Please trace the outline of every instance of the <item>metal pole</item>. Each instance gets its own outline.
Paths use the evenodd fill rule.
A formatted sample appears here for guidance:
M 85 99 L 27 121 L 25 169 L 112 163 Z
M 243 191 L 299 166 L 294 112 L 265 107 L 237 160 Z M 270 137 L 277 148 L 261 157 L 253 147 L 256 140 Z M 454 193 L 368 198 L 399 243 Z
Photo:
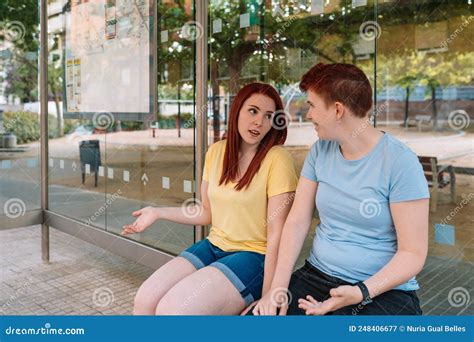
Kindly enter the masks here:
M 208 0 L 203 1 L 195 1 L 196 7 L 196 21 L 201 33 L 196 42 L 196 84 L 195 88 L 196 96 L 196 109 L 195 113 L 196 119 L 196 130 L 197 134 L 196 145 L 196 161 L 195 165 L 196 185 L 196 199 L 202 199 L 200 185 L 202 178 L 205 154 L 207 149 L 207 86 L 208 64 L 208 19 Z M 196 226 L 196 235 L 195 240 L 198 241 L 205 237 L 205 226 Z
M 377 125 L 377 114 L 378 116 L 377 107 L 377 93 L 378 89 L 377 84 L 377 56 L 378 50 L 377 39 L 377 32 L 376 31 L 376 35 L 374 41 L 374 52 L 375 50 L 374 57 L 374 94 L 373 96 L 374 104 L 373 106 L 375 110 L 374 113 L 374 119 L 373 124 L 375 128 Z M 377 23 L 378 21 L 378 14 L 377 1 L 375 1 L 374 4 L 374 19 Z
M 48 55 L 47 6 L 47 0 L 40 0 L 40 27 L 39 76 L 40 110 L 40 157 L 41 189 L 41 208 L 43 212 L 43 221 L 41 229 L 41 253 L 43 262 L 48 264 L 50 255 L 49 232 L 49 228 L 44 219 L 44 212 L 49 208 L 48 197 L 48 112 Z

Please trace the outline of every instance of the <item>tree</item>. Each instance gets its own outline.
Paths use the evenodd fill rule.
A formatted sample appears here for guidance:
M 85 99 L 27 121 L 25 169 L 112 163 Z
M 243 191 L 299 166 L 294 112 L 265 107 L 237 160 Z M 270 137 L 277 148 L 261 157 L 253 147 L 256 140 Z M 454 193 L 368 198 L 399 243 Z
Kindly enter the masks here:
M 378 65 L 382 68 L 389 71 L 384 74 L 388 86 L 398 86 L 403 87 L 406 91 L 404 125 L 406 126 L 409 113 L 409 98 L 410 92 L 416 85 L 425 86 L 427 90 L 426 96 L 431 99 L 433 125 L 433 129 L 438 129 L 438 110 L 436 92 L 440 87 L 455 85 L 471 84 L 473 79 L 471 71 L 474 67 L 474 52 L 462 53 L 457 52 L 442 54 L 428 54 L 423 52 L 411 51 L 407 50 L 399 54 L 393 55 L 378 55 Z M 380 90 L 382 85 L 378 85 Z
M 36 101 L 38 96 L 37 83 L 38 78 L 37 57 L 37 53 L 39 45 L 38 35 L 39 35 L 38 27 L 39 21 L 37 0 L 17 0 L 13 1 L 0 1 L 0 27 L 3 34 L 0 34 L 0 46 L 4 52 L 3 58 L 0 62 L 6 70 L 6 77 L 1 81 L 6 81 L 7 85 L 5 91 L 5 96 L 13 95 L 17 97 L 23 102 Z

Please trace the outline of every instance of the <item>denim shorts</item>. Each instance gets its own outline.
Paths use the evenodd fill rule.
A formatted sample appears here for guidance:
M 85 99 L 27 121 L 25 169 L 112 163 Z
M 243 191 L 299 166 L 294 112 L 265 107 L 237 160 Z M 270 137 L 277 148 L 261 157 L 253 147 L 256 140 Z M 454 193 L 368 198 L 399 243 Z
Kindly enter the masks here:
M 227 252 L 210 243 L 207 238 L 196 243 L 185 250 L 179 255 L 192 263 L 196 269 L 200 269 L 206 266 L 211 266 L 220 270 L 231 282 L 239 292 L 244 300 L 247 306 L 254 301 L 260 299 L 262 291 L 265 255 L 254 252 L 245 251 Z

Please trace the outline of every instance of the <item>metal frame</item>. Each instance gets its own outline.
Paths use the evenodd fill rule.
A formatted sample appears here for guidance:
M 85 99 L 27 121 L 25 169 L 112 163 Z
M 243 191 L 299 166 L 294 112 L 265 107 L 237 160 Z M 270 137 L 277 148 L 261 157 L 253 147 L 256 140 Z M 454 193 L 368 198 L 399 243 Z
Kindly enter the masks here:
M 196 184 L 200 184 L 202 178 L 205 154 L 207 149 L 207 111 L 208 101 L 207 97 L 208 73 L 208 27 L 207 23 L 208 19 L 208 1 L 196 1 L 196 21 L 198 26 L 200 25 L 202 33 L 196 42 L 196 82 L 195 86 L 196 96 L 196 111 L 195 111 L 197 135 L 196 144 L 196 151 L 195 174 Z M 204 226 L 196 226 L 195 231 L 195 241 L 199 241 L 205 237 L 206 230 Z M 200 187 L 196 186 L 196 197 L 201 200 L 201 191 Z
M 48 17 L 47 13 L 48 9 L 47 0 L 40 0 L 40 36 L 39 69 L 40 117 L 40 172 L 41 204 L 40 209 L 27 211 L 24 215 L 18 218 L 12 219 L 4 215 L 0 215 L 1 229 L 9 229 L 33 225 L 41 224 L 41 253 L 43 262 L 49 263 L 50 257 L 50 237 L 49 230 L 50 226 L 122 256 L 153 268 L 157 268 L 172 258 L 171 254 L 147 246 L 121 236 L 86 224 L 59 214 L 49 209 L 48 173 L 49 169 L 48 122 L 47 117 L 48 107 L 48 42 Z M 196 107 L 195 114 L 196 124 L 195 175 L 196 185 L 201 182 L 205 155 L 207 148 L 207 115 L 208 49 L 207 45 L 208 39 L 207 29 L 208 25 L 208 1 L 195 1 L 196 22 L 202 29 L 202 33 L 196 41 L 195 75 Z M 156 52 L 157 22 L 157 5 L 156 0 L 150 0 L 153 5 L 153 38 L 150 44 L 153 46 L 151 78 L 154 101 L 152 113 L 156 114 L 157 59 Z M 195 231 L 195 242 L 203 239 L 206 234 L 206 226 L 196 226 Z M 201 188 L 196 186 L 195 192 L 197 199 L 201 198 Z
M 115 119 L 116 120 L 142 121 L 147 122 L 156 120 L 157 106 L 157 72 L 156 64 L 157 60 L 157 0 L 149 0 L 149 19 L 148 23 L 149 27 L 149 90 L 149 109 L 148 113 L 144 112 L 111 112 Z M 63 119 L 92 119 L 97 112 L 82 112 L 84 111 L 70 112 L 67 109 L 67 95 L 63 100 Z M 66 54 L 64 50 L 62 62 L 64 71 L 63 78 L 65 81 L 66 77 Z M 66 93 L 65 84 L 63 84 L 64 90 L 63 92 Z M 64 39 L 64 44 L 66 44 L 66 39 Z M 67 32 L 65 31 L 65 36 Z
M 41 224 L 43 223 L 43 210 L 39 209 L 31 210 L 26 211 L 23 215 L 16 218 L 11 218 L 6 215 L 0 215 L 0 224 L 1 222 L 0 230 L 12 229 L 13 228 L 23 227 Z
M 157 268 L 175 257 L 168 253 L 146 246 L 134 241 L 88 225 L 80 221 L 69 218 L 49 210 L 44 211 L 44 217 L 48 224 L 63 232 L 100 247 L 113 253 L 147 266 L 151 268 Z
M 41 204 L 40 209 L 26 211 L 23 216 L 13 219 L 0 214 L 0 229 L 8 229 L 41 224 L 41 253 L 43 262 L 49 263 L 50 255 L 50 239 L 49 228 L 53 227 L 61 231 L 74 236 L 129 259 L 152 268 L 157 268 L 173 258 L 172 254 L 147 246 L 121 236 L 96 227 L 92 227 L 83 222 L 64 216 L 49 209 L 48 174 L 49 168 L 48 123 L 47 119 L 48 105 L 48 50 L 47 35 L 48 29 L 47 0 L 39 0 L 40 20 L 39 82 L 40 114 L 40 172 Z M 195 61 L 196 83 L 196 161 L 195 166 L 196 184 L 201 179 L 205 153 L 207 149 L 207 43 L 208 39 L 207 30 L 202 30 L 203 34 L 196 42 L 196 53 L 197 57 Z M 154 102 L 151 109 L 152 114 L 156 114 L 157 106 L 157 96 L 156 92 L 157 82 L 157 61 L 156 48 L 157 26 L 157 0 L 150 0 L 154 16 L 152 22 L 153 37 L 150 43 L 153 48 L 151 78 Z M 207 2 L 196 1 L 196 21 L 203 27 L 207 27 Z M 195 241 L 202 239 L 205 233 L 205 227 L 196 227 Z M 196 191 L 196 197 L 201 198 L 199 187 Z
M 40 119 L 40 169 L 41 209 L 43 213 L 49 208 L 48 178 L 48 156 L 49 152 L 48 143 L 48 35 L 47 0 L 40 0 L 40 63 L 39 67 Z M 49 226 L 44 219 L 44 214 L 41 226 L 41 253 L 43 262 L 49 262 L 50 251 L 49 236 Z

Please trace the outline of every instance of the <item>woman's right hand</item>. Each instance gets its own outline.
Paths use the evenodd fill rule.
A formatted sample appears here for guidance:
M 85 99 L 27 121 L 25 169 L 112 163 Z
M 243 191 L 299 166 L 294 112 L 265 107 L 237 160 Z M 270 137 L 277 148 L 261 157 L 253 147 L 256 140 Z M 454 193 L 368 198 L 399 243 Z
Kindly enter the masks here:
M 155 222 L 158 218 L 158 208 L 153 207 L 149 206 L 142 209 L 133 212 L 132 215 L 138 218 L 132 224 L 128 225 L 124 225 L 121 234 L 124 235 L 142 232 Z
M 277 288 L 275 289 L 271 289 L 259 300 L 257 304 L 252 311 L 254 316 L 263 315 L 286 315 L 288 308 L 289 300 L 288 289 L 284 288 Z

